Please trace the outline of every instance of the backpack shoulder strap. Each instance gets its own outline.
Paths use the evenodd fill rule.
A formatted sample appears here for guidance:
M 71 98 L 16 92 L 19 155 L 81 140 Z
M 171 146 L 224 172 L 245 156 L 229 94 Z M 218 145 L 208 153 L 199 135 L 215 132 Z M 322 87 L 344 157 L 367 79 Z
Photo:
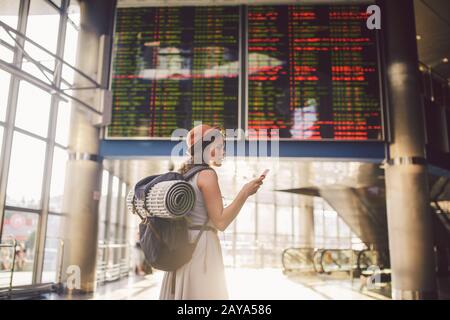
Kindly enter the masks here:
M 205 165 L 204 164 L 200 165 L 197 165 L 188 170 L 185 174 L 183 174 L 184 179 L 187 180 L 191 179 L 194 175 L 201 171 L 206 170 L 213 170 L 209 165 Z
M 196 246 L 201 236 L 205 230 L 208 222 L 209 221 L 209 217 L 208 217 L 203 224 L 201 228 L 199 233 L 197 235 L 194 242 L 195 244 Z
M 204 164 L 200 165 L 197 165 L 193 167 L 184 174 L 183 177 L 186 179 L 184 180 L 188 180 L 191 178 L 196 174 L 204 170 L 213 170 L 209 165 L 205 165 Z M 196 246 L 198 242 L 206 227 L 209 220 L 209 218 L 207 218 L 203 224 L 194 242 L 195 244 Z

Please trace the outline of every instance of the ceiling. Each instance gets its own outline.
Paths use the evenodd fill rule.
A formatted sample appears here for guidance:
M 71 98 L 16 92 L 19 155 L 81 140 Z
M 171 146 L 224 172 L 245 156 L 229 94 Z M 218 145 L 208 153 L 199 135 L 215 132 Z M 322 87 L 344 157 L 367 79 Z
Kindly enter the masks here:
M 446 0 L 414 0 L 415 13 L 416 19 L 416 34 L 420 36 L 420 40 L 417 40 L 419 57 L 421 61 L 432 68 L 437 73 L 447 79 L 450 79 L 450 63 L 445 63 L 441 60 L 444 58 L 450 59 L 450 1 Z

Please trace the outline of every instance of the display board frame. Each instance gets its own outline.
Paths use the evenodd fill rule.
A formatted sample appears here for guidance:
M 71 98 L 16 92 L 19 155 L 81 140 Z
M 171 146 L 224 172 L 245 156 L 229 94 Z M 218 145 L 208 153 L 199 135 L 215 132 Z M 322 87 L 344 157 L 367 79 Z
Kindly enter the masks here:
M 248 129 L 248 65 L 248 16 L 247 11 L 249 7 L 258 6 L 285 6 L 290 5 L 301 6 L 304 4 L 292 3 L 285 3 L 281 4 L 267 4 L 245 5 L 230 5 L 226 7 L 239 7 L 239 18 L 238 61 L 239 68 L 238 75 L 238 126 L 239 132 L 245 131 L 245 136 L 241 134 L 236 137 L 226 137 L 226 140 L 246 140 L 251 141 L 256 139 L 249 139 L 246 134 Z M 383 53 L 381 39 L 381 30 L 371 30 L 375 35 L 376 57 L 376 62 L 378 81 L 378 98 L 380 114 L 380 131 L 381 137 L 376 139 L 368 139 L 364 140 L 358 139 L 336 139 L 332 138 L 312 139 L 279 138 L 272 140 L 299 142 L 306 142 L 310 141 L 317 142 L 354 142 L 358 143 L 383 142 L 387 142 L 387 114 L 384 93 L 385 89 L 384 82 Z M 180 137 L 161 137 L 157 136 L 149 137 L 121 137 L 108 135 L 108 127 L 104 127 L 101 132 L 104 140 L 142 140 L 146 141 L 159 140 L 165 141 L 170 140 L 180 141 L 185 139 Z M 334 4 L 327 4 L 321 3 L 312 5 L 316 6 L 356 6 L 367 5 L 374 4 L 369 0 L 366 4 L 363 1 L 352 4 L 344 4 L 340 3 Z M 113 45 L 112 51 L 112 57 L 110 60 L 109 86 L 112 87 L 113 73 L 113 68 L 115 56 L 115 50 Z M 113 40 L 116 35 L 117 11 L 129 9 L 126 7 L 116 8 L 113 27 Z M 144 6 L 146 7 L 158 8 L 162 6 Z M 304 5 L 310 6 L 313 4 L 309 3 Z M 264 140 L 259 138 L 258 140 Z

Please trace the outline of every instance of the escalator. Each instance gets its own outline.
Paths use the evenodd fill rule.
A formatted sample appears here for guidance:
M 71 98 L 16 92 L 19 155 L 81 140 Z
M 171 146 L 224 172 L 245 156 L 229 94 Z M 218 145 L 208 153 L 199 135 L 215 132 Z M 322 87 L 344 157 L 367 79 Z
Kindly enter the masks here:
M 330 185 L 324 184 L 296 189 L 285 190 L 305 195 L 322 197 L 333 208 L 349 227 L 355 235 L 359 237 L 367 248 L 378 251 L 384 258 L 379 262 L 387 267 L 389 266 L 388 239 L 384 170 L 375 164 L 368 164 L 360 172 L 357 180 L 350 183 L 343 183 Z M 437 254 L 438 274 L 445 276 L 449 276 L 450 238 L 450 177 L 429 174 L 430 210 L 433 216 L 435 240 L 435 246 Z

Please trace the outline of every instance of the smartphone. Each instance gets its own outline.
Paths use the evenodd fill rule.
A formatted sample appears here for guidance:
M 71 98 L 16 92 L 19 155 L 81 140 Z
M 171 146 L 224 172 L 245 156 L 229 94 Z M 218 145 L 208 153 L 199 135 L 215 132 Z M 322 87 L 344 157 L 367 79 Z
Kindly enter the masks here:
M 264 177 L 264 179 L 270 170 L 268 169 L 264 170 L 264 171 L 261 175 L 261 177 Z

